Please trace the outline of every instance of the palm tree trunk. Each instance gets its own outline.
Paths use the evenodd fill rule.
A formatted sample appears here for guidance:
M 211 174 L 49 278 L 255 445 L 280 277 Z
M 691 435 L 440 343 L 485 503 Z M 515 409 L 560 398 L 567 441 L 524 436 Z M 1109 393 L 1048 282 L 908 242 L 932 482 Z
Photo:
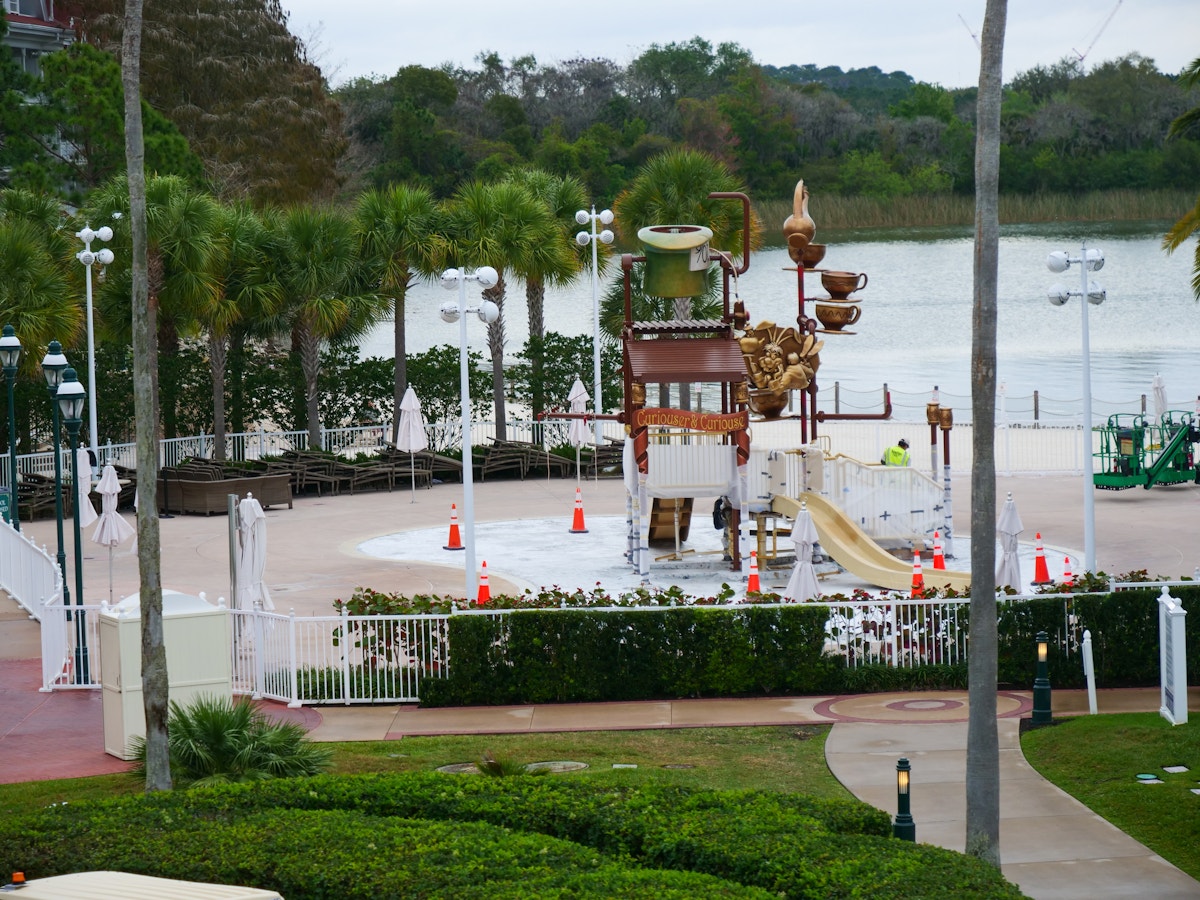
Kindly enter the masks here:
M 299 327 L 298 346 L 305 387 L 305 404 L 309 449 L 321 449 L 321 426 L 319 406 L 318 383 L 320 371 L 320 341 L 307 324 L 302 323 Z
M 966 781 L 966 852 L 1000 867 L 1000 797 L 999 754 L 996 718 L 997 662 L 997 609 L 995 593 L 995 459 L 994 450 L 998 244 L 998 195 L 1002 67 L 1007 0 L 987 0 L 982 36 L 975 165 L 976 193 L 972 374 L 973 455 L 972 459 L 971 574 L 968 737 Z
M 226 460 L 225 379 L 229 339 L 227 334 L 217 335 L 209 333 L 209 352 L 212 387 L 214 442 L 214 459 L 221 461 Z
M 228 426 L 235 434 L 245 432 L 245 398 L 243 389 L 245 366 L 245 331 L 236 328 L 230 338 L 228 352 L 228 377 L 230 398 Z
M 493 383 L 493 396 L 495 419 L 495 438 L 501 441 L 507 440 L 503 362 L 503 355 L 505 340 L 505 329 L 504 316 L 505 282 L 502 272 L 495 286 L 483 291 L 483 297 L 495 303 L 501 312 L 496 320 L 488 326 L 487 336 L 492 365 Z
M 532 416 L 534 421 L 538 423 L 540 414 L 545 410 L 546 387 L 544 383 L 544 371 L 545 349 L 544 345 L 545 331 L 544 313 L 545 285 L 541 278 L 531 278 L 527 281 L 526 292 L 528 315 L 532 397 Z
M 393 405 L 391 424 L 391 441 L 394 446 L 398 438 L 398 425 L 401 411 L 400 407 L 407 388 L 406 357 L 406 334 L 405 329 L 406 307 L 406 286 L 402 286 L 398 291 L 394 301 L 394 363 L 395 367 Z M 404 273 L 405 285 L 407 284 L 408 274 Z
M 678 320 L 690 319 L 692 314 L 692 297 L 674 298 L 673 303 L 674 318 Z M 691 410 L 691 389 L 689 383 L 680 383 L 679 388 L 679 409 L 686 410 Z M 675 339 L 681 339 L 683 335 L 674 335 Z
M 146 792 L 172 789 L 168 744 L 168 676 L 162 624 L 162 594 L 160 564 L 160 538 L 157 514 L 157 413 L 154 400 L 154 374 L 156 367 L 155 325 L 149 291 L 149 282 L 144 145 L 141 112 L 140 70 L 143 0 L 126 0 L 122 47 L 122 83 L 125 101 L 125 146 L 129 189 L 132 244 L 132 343 L 134 354 L 134 394 L 136 437 L 136 453 L 140 498 L 137 519 L 141 628 L 141 658 L 146 740 Z

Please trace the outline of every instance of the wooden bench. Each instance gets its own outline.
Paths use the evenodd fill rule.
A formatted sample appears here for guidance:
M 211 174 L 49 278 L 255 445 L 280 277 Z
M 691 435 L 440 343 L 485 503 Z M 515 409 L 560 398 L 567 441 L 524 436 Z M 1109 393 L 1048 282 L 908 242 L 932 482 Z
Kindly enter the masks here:
M 264 475 L 232 478 L 187 478 L 187 474 L 201 474 L 197 472 L 186 473 L 187 467 L 172 468 L 164 467 L 157 480 L 159 513 L 225 514 L 228 510 L 228 494 L 235 494 L 242 498 L 251 493 L 264 508 L 285 503 L 289 509 L 294 507 L 290 479 L 287 474 Z

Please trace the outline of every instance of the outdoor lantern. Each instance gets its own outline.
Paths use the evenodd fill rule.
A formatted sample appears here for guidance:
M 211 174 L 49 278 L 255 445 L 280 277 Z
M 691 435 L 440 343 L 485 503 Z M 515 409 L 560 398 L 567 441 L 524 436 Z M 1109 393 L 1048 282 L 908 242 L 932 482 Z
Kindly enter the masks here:
M 1048 637 L 1047 633 L 1043 631 L 1038 633 L 1036 637 L 1037 647 L 1037 671 L 1033 686 L 1033 702 L 1032 723 L 1036 725 L 1050 724 L 1052 720 L 1051 703 L 1051 687 L 1048 677 L 1047 663 Z
M 48 388 L 55 393 L 62 381 L 64 371 L 68 366 L 68 362 L 62 351 L 61 344 L 57 341 L 51 341 L 41 364 L 45 380 Z
M 22 346 L 11 325 L 5 325 L 3 329 L 3 335 L 0 339 L 0 365 L 4 370 L 6 375 L 11 377 L 15 374 L 18 367 Z
M 72 422 L 76 423 L 76 429 L 81 420 L 86 400 L 86 395 L 83 385 L 78 381 L 76 371 L 68 367 L 64 372 L 57 393 L 57 397 L 61 414 L 65 424 L 70 428 Z
M 896 767 L 897 783 L 897 813 L 893 827 L 893 836 L 900 839 L 915 842 L 915 824 L 911 815 L 910 798 L 910 779 L 911 767 L 909 761 L 905 756 L 898 760 Z

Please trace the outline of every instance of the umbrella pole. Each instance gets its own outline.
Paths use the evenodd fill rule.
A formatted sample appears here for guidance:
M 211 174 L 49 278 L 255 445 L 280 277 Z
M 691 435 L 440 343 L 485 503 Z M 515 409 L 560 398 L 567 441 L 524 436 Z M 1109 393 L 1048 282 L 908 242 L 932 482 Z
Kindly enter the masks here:
M 577 488 L 580 487 L 581 481 L 581 473 L 580 450 L 580 445 L 576 443 Z
M 113 545 L 109 542 L 109 552 L 108 556 L 109 568 L 109 599 L 110 607 L 113 603 Z
M 411 496 L 410 503 L 415 503 L 415 451 L 410 451 L 410 467 L 411 489 Z

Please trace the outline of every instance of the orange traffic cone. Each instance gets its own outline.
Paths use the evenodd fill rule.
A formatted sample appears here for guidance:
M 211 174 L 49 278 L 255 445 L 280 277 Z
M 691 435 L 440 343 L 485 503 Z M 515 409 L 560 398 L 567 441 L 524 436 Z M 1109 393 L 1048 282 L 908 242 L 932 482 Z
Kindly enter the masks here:
M 911 596 L 918 597 L 924 592 L 924 583 L 922 569 L 922 565 L 919 550 L 915 550 L 914 555 Z
M 757 593 L 761 592 L 760 582 L 756 551 L 751 550 L 750 553 L 750 563 L 747 589 L 747 593 Z
M 581 493 L 581 489 L 577 487 L 572 525 L 569 530 L 570 533 L 587 533 L 588 530 L 585 525 L 583 507 Z
M 1035 564 L 1035 570 L 1033 582 L 1034 585 L 1046 585 L 1052 583 L 1052 579 L 1049 575 L 1041 536 L 1039 531 L 1036 535 Z
M 1067 585 L 1072 585 L 1074 580 L 1071 568 L 1070 557 L 1064 557 L 1064 571 L 1062 584 Z
M 486 561 L 481 561 L 481 571 L 478 582 L 477 605 L 483 605 L 490 600 L 490 590 L 487 571 L 487 565 Z
M 940 532 L 935 530 L 933 546 L 933 569 L 938 570 L 945 570 L 944 549 L 940 537 Z
M 443 546 L 445 550 L 464 550 L 465 548 L 462 542 L 459 527 L 456 509 L 456 504 L 452 503 L 451 520 L 450 520 L 448 544 Z

